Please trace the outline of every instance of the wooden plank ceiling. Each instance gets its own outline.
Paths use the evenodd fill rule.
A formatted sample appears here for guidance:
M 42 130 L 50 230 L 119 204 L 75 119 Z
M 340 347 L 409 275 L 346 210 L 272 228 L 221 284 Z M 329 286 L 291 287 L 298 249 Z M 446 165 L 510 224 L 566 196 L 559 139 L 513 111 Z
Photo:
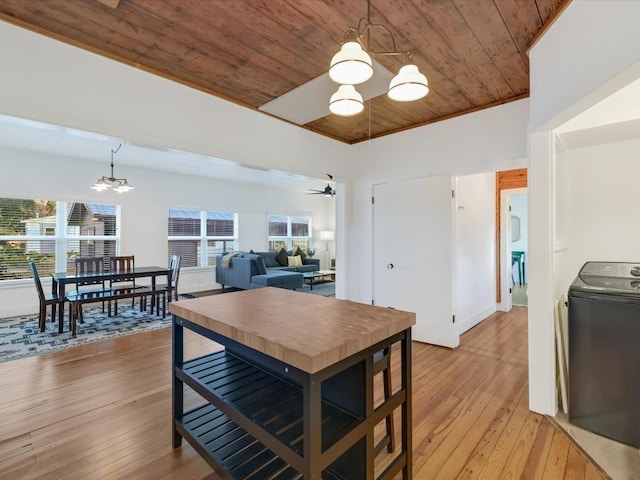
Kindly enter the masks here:
M 347 28 L 367 14 L 366 0 L 1 0 L 0 19 L 7 21 L 254 109 L 325 73 L 331 58 L 339 48 Z M 354 117 L 340 117 L 330 114 L 302 126 L 318 133 L 349 143 L 353 143 L 426 124 L 526 97 L 529 92 L 529 71 L 527 50 L 545 26 L 561 12 L 569 0 L 371 0 L 371 20 L 389 27 L 393 33 L 399 50 L 410 50 L 418 67 L 429 79 L 430 93 L 425 98 L 409 103 L 391 101 L 384 95 L 373 98 L 362 113 Z M 390 37 L 377 28 L 372 35 L 372 48 L 391 51 Z M 398 57 L 375 58 L 395 75 L 402 64 Z

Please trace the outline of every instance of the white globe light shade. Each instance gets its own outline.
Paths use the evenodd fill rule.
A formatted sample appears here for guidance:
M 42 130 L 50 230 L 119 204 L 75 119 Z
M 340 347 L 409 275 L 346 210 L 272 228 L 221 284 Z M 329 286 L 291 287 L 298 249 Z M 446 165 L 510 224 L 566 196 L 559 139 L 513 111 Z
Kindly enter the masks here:
M 355 89 L 354 85 L 341 85 L 338 89 L 338 91 L 333 94 L 330 99 L 329 109 L 333 113 L 340 116 L 353 116 L 363 111 L 364 107 L 363 98 Z
M 102 191 L 112 187 L 110 183 L 106 182 L 104 178 L 100 178 L 91 188 L 98 191 Z
M 399 101 L 411 101 L 419 99 L 427 95 L 429 91 L 428 84 L 426 76 L 420 73 L 416 65 L 404 65 L 396 76 L 391 81 L 389 86 L 388 95 L 392 100 Z
M 362 83 L 370 79 L 373 74 L 372 61 L 368 53 L 364 51 L 359 43 L 354 41 L 350 41 L 343 44 L 339 52 L 334 55 L 330 64 L 329 75 L 332 80 L 341 85 L 353 85 Z

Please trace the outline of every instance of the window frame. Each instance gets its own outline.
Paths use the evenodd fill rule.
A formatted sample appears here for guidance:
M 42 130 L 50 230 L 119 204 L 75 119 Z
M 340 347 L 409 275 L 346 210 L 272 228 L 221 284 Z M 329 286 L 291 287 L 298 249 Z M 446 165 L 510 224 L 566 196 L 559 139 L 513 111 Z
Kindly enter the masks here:
M 199 255 L 197 255 L 196 259 L 198 263 L 196 266 L 185 266 L 183 262 L 180 269 L 197 270 L 215 267 L 216 262 L 215 258 L 217 254 L 213 255 L 211 263 L 209 252 L 211 248 L 209 242 L 214 241 L 233 242 L 234 247 L 238 243 L 238 213 L 219 210 L 204 210 L 199 208 L 187 207 L 169 207 L 169 213 L 167 218 L 167 222 L 172 218 L 171 215 L 172 210 L 177 210 L 199 212 L 200 218 L 200 235 L 171 235 L 167 234 L 168 250 L 171 253 L 170 241 L 194 241 L 198 242 Z M 211 235 L 207 235 L 207 222 L 209 214 L 216 214 L 233 215 L 233 236 Z M 170 226 L 168 222 L 168 231 Z
M 44 233 L 39 235 L 0 235 L 0 242 L 8 241 L 25 242 L 53 242 L 53 251 L 54 257 L 53 268 L 54 272 L 69 272 L 69 266 L 68 255 L 71 242 L 92 241 L 106 241 L 115 242 L 115 247 L 113 255 L 119 255 L 121 244 L 120 228 L 121 224 L 121 205 L 113 203 L 101 203 L 94 201 L 45 200 L 49 202 L 55 202 L 56 206 L 55 221 L 55 230 L 53 235 L 47 233 L 50 227 L 45 229 Z M 75 235 L 71 231 L 68 221 L 71 210 L 75 204 L 107 205 L 114 208 L 115 222 L 114 235 Z M 0 285 L 7 285 L 25 283 L 32 281 L 31 272 L 25 267 L 27 276 L 23 278 L 0 279 Z M 0 197 L 13 200 L 34 201 L 43 200 L 26 197 L 15 197 Z M 29 253 L 25 251 L 25 256 Z
M 311 249 L 313 244 L 313 217 L 311 213 L 286 214 L 274 213 L 269 213 L 267 216 L 267 243 L 271 249 L 271 242 L 285 242 L 287 251 L 293 251 L 293 242 L 306 242 L 307 246 L 305 253 Z M 274 235 L 270 235 L 271 217 L 286 217 L 287 221 L 287 236 Z M 308 219 L 308 236 L 292 235 L 292 224 L 294 219 L 304 217 Z

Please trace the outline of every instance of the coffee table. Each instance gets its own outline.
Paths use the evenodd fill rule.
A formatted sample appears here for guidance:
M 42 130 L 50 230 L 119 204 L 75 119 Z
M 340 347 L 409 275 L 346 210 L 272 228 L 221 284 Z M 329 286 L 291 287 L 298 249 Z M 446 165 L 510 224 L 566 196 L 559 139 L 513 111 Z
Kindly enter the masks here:
M 320 271 L 307 272 L 303 272 L 303 280 L 308 281 L 311 290 L 313 290 L 314 280 L 326 280 L 326 277 L 330 277 L 330 280 L 333 281 L 335 280 L 335 271 L 331 270 L 318 270 Z

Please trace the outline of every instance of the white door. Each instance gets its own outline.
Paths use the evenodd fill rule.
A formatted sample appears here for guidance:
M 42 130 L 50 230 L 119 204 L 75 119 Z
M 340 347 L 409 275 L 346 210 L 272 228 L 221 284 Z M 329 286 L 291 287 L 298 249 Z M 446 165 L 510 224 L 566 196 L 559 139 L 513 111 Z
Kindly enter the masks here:
M 384 306 L 415 312 L 417 324 L 412 331 L 413 340 L 455 348 L 460 342 L 453 323 L 453 276 L 452 179 L 449 175 L 408 180 L 385 184 L 374 185 L 373 226 L 373 289 L 375 305 Z

